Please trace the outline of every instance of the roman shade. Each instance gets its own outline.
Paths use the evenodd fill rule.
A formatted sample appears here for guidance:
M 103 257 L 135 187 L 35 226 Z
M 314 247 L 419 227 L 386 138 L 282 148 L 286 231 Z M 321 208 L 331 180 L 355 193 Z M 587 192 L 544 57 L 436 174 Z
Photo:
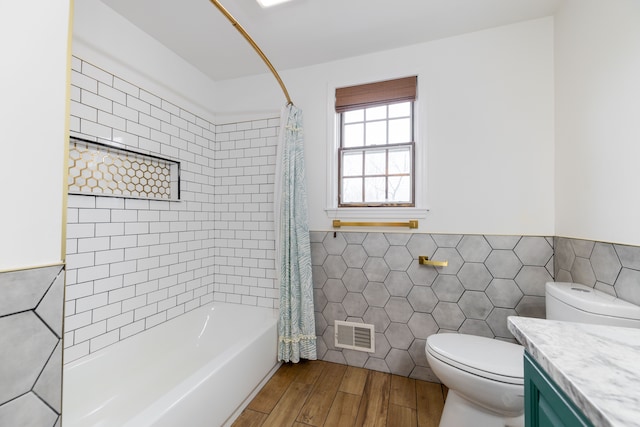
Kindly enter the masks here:
M 335 97 L 335 108 L 337 113 L 364 108 L 377 105 L 406 101 L 415 101 L 416 97 L 417 80 L 417 76 L 408 77 L 340 88 L 337 87 Z

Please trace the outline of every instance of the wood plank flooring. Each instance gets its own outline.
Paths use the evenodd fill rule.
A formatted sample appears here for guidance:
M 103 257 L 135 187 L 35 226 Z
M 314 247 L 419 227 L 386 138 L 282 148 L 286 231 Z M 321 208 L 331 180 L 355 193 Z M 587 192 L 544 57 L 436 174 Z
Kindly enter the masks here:
M 305 361 L 298 364 L 283 364 L 250 403 L 234 423 L 232 427 L 352 427 L 437 427 L 446 397 L 446 388 L 442 385 L 360 368 L 322 361 Z

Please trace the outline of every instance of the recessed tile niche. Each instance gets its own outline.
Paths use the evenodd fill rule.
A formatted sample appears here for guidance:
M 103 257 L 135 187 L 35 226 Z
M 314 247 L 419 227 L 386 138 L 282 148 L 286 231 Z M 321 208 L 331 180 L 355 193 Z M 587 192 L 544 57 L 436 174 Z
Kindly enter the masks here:
M 68 188 L 70 194 L 77 194 L 111 196 L 148 199 L 179 200 L 179 163 L 171 160 L 135 152 L 124 149 L 72 137 L 69 144 L 69 159 Z

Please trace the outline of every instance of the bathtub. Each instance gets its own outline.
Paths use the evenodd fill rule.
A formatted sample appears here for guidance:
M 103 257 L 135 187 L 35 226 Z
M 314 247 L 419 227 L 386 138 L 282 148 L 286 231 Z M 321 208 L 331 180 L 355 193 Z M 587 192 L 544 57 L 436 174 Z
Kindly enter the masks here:
M 277 310 L 232 304 L 214 303 L 197 309 L 65 365 L 63 371 L 63 427 L 166 427 L 184 426 L 197 427 L 211 427 L 229 425 L 260 387 L 277 369 Z

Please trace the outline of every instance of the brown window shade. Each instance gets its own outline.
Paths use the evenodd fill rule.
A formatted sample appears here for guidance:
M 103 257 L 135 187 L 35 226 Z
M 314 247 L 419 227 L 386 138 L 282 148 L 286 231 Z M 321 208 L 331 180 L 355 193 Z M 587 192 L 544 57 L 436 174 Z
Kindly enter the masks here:
M 337 113 L 388 103 L 406 101 L 415 101 L 416 97 L 417 76 L 403 78 L 372 83 L 354 86 L 339 88 L 336 89 L 336 102 L 335 107 Z

